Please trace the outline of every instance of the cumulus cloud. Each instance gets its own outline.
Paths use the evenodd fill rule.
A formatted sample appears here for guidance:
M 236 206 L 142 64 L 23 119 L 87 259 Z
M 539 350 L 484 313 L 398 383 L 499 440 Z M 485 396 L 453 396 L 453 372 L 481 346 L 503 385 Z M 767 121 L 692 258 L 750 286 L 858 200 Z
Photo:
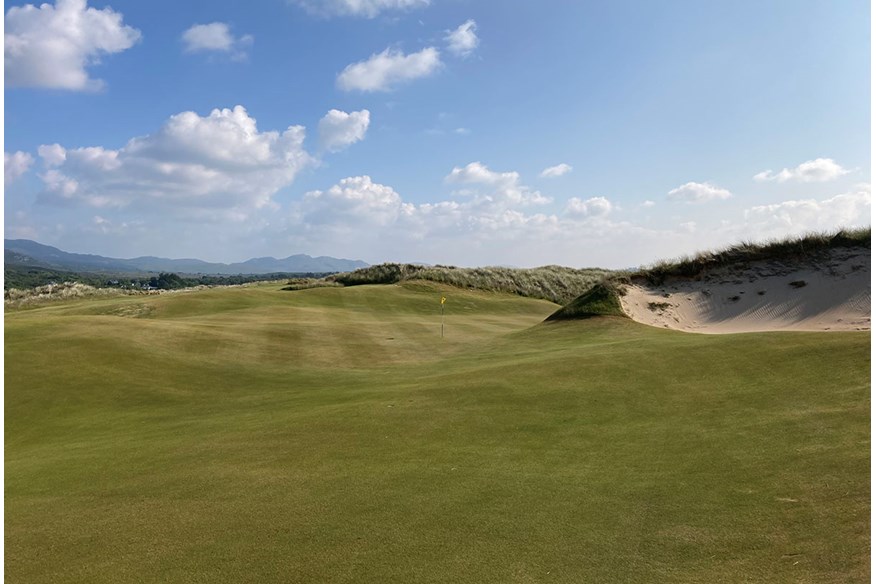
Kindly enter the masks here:
M 300 6 L 312 14 L 325 17 L 336 16 L 352 16 L 369 18 L 374 18 L 384 11 L 401 10 L 424 7 L 429 5 L 430 0 L 291 0 L 289 1 Z
M 454 167 L 452 170 L 445 178 L 446 182 L 469 183 L 474 183 L 494 185 L 501 184 L 516 184 L 519 180 L 519 173 L 515 172 L 496 172 L 492 171 L 485 165 L 479 162 L 473 162 L 463 167 Z
M 790 181 L 799 182 L 824 182 L 834 180 L 850 172 L 830 158 L 818 158 L 803 163 L 792 169 L 785 168 L 775 174 L 770 170 L 766 170 L 757 174 L 752 178 L 759 182 L 766 182 L 771 181 L 781 183 Z
M 560 163 L 560 164 L 546 168 L 541 172 L 539 176 L 543 178 L 553 178 L 561 176 L 573 170 L 573 167 L 565 163 Z
M 193 111 L 173 115 L 155 134 L 131 139 L 120 151 L 94 147 L 66 149 L 59 145 L 43 145 L 38 151 L 48 169 L 41 175 L 44 185 L 43 200 L 52 203 L 82 204 L 94 207 L 120 208 L 135 205 L 138 209 L 175 210 L 193 217 L 242 218 L 254 209 L 271 206 L 271 198 L 279 189 L 291 184 L 298 172 L 314 161 L 302 147 L 306 131 L 300 126 L 290 126 L 282 134 L 276 131 L 261 132 L 243 106 L 230 109 L 216 109 L 203 118 Z
M 609 219 L 614 206 L 604 197 L 570 201 L 568 206 L 585 212 L 562 214 L 528 212 L 524 201 L 497 200 L 483 195 L 415 204 L 408 202 L 390 186 L 374 182 L 369 176 L 348 177 L 327 190 L 308 193 L 294 207 L 284 228 L 289 242 L 305 242 L 333 255 L 342 255 L 356 248 L 366 261 L 424 261 L 460 263 L 464 265 L 487 265 L 498 262 L 520 265 L 538 265 L 548 263 L 603 265 L 630 265 L 630 258 L 607 258 L 604 251 L 622 249 L 629 239 L 648 240 L 642 247 L 652 252 L 677 239 L 676 233 L 646 230 L 626 222 Z M 490 187 L 513 184 L 517 181 L 516 172 L 495 173 L 479 163 L 456 169 L 448 175 L 448 181 Z M 618 242 L 606 247 L 606 241 Z
M 61 165 L 66 159 L 66 150 L 59 144 L 55 143 L 50 145 L 42 145 L 38 147 L 38 153 L 46 167 L 53 167 Z
M 333 152 L 339 151 L 354 143 L 364 139 L 370 122 L 370 111 L 365 109 L 348 113 L 332 108 L 320 121 L 318 127 L 320 145 L 321 149 Z
M 479 39 L 476 34 L 477 26 L 474 20 L 470 19 L 452 31 L 449 31 L 445 38 L 447 45 L 447 50 L 453 55 L 464 58 L 470 56 L 472 52 L 476 49 L 479 43 Z
M 5 18 L 5 82 L 8 87 L 34 87 L 86 91 L 100 90 L 104 84 L 102 80 L 90 78 L 86 68 L 99 63 L 102 56 L 120 52 L 132 47 L 141 37 L 139 31 L 122 23 L 123 16 L 109 8 L 99 10 L 87 7 L 86 0 L 57 0 L 55 5 L 46 3 L 37 7 L 30 4 L 8 9 Z
M 480 162 L 473 162 L 463 167 L 454 167 L 450 173 L 445 177 L 445 182 L 487 187 L 482 189 L 458 191 L 459 194 L 473 194 L 478 201 L 488 202 L 494 205 L 516 205 L 545 204 L 551 202 L 550 198 L 544 196 L 538 191 L 521 184 L 519 173 L 513 171 L 509 172 L 494 172 Z
M 17 151 L 11 154 L 4 152 L 4 183 L 7 187 L 28 171 L 34 160 L 31 154 L 21 151 Z
M 401 196 L 388 186 L 372 182 L 370 176 L 347 177 L 326 191 L 312 191 L 305 194 L 302 206 L 309 223 L 318 224 L 336 222 L 345 218 L 357 223 L 364 223 L 381 226 L 394 222 L 401 215 L 411 215 L 414 211 L 414 205 L 402 201 Z
M 590 198 L 585 201 L 577 197 L 573 197 L 567 201 L 565 210 L 568 215 L 575 217 L 597 217 L 604 216 L 612 211 L 613 206 L 609 200 L 604 197 L 596 197 Z
M 729 191 L 708 183 L 703 183 L 689 182 L 669 191 L 667 196 L 669 200 L 674 200 L 698 203 L 719 199 L 726 199 L 731 197 L 732 195 Z
M 840 194 L 824 200 L 809 199 L 789 200 L 774 204 L 750 207 L 744 211 L 744 217 L 747 223 L 756 227 L 764 233 L 783 233 L 809 231 L 824 231 L 846 226 L 858 226 L 869 225 L 871 209 L 871 190 L 869 184 L 859 186 L 851 192 Z
M 207 24 L 196 24 L 185 31 L 182 36 L 185 52 L 212 52 L 228 54 L 232 59 L 241 60 L 247 58 L 247 51 L 253 42 L 253 37 L 249 35 L 234 37 L 231 32 L 228 24 L 220 22 L 215 22 Z
M 336 83 L 339 88 L 345 91 L 357 90 L 365 92 L 388 91 L 401 83 L 428 76 L 439 70 L 442 66 L 439 51 L 431 46 L 418 52 L 405 55 L 402 51 L 393 50 L 389 48 L 378 54 L 374 54 L 367 60 L 348 65 L 337 77 Z
M 514 226 L 522 226 L 532 222 L 557 221 L 543 214 L 527 215 L 516 208 L 524 203 L 500 205 L 486 198 L 474 198 L 462 202 L 449 200 L 416 205 L 405 201 L 392 187 L 373 182 L 369 176 L 347 177 L 326 191 L 313 191 L 306 194 L 297 209 L 295 216 L 301 227 L 314 228 L 318 230 L 349 231 L 362 232 L 361 224 L 378 226 L 391 231 L 383 231 L 381 237 L 387 235 L 394 229 L 394 237 L 418 239 L 429 236 L 456 234 L 460 235 L 482 230 L 495 231 Z

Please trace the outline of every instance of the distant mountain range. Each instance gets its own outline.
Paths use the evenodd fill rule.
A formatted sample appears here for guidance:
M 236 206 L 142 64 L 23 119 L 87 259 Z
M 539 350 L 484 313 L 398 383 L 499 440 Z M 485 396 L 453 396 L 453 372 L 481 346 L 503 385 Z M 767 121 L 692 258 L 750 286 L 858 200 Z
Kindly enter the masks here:
M 321 273 L 350 271 L 370 265 L 360 260 L 340 259 L 326 256 L 314 257 L 302 254 L 294 255 L 281 259 L 270 257 L 253 258 L 243 262 L 229 264 L 208 262 L 196 259 L 171 259 L 148 256 L 126 259 L 113 258 L 88 254 L 70 253 L 26 239 L 4 239 L 4 260 L 6 265 L 27 266 L 81 272 L 129 273 L 146 272 L 170 272 L 186 274 L 230 275 L 245 274 L 263 274 L 280 272 L 293 273 Z

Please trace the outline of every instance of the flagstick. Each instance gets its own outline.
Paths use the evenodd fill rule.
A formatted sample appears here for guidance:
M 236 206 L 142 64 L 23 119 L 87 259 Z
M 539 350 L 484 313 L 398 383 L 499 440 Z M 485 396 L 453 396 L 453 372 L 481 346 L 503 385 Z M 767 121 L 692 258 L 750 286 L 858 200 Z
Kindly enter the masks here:
M 444 338 L 444 304 L 442 301 L 441 308 L 441 337 Z

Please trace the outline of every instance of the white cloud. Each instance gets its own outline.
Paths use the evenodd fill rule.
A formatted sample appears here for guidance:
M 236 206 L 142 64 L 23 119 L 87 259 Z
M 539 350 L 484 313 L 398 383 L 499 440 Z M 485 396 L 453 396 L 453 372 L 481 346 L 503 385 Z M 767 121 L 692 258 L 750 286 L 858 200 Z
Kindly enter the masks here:
M 359 229 L 362 224 L 379 226 L 385 229 L 380 232 L 380 237 L 391 236 L 396 239 L 421 239 L 428 236 L 469 233 L 486 229 L 492 231 L 515 224 L 526 223 L 530 217 L 513 208 L 517 205 L 498 206 L 486 199 L 471 199 L 464 202 L 444 201 L 416 205 L 406 202 L 391 187 L 373 182 L 369 176 L 347 177 L 326 191 L 315 191 L 307 193 L 301 201 L 296 217 L 304 226 L 315 226 L 316 230 L 328 229 L 333 232 L 354 232 L 353 238 L 368 230 Z
M 11 154 L 4 152 L 4 184 L 8 186 L 28 171 L 34 160 L 31 154 L 21 151 L 17 151 Z
M 458 191 L 457 194 L 474 195 L 475 200 L 489 203 L 495 206 L 542 204 L 551 202 L 550 198 L 544 196 L 538 191 L 521 184 L 519 173 L 515 172 L 494 172 L 480 162 L 473 162 L 463 167 L 454 167 L 450 173 L 445 177 L 445 182 L 474 185 L 482 185 L 489 188 L 485 190 L 475 189 L 475 191 Z
M 38 154 L 43 160 L 44 165 L 47 167 L 53 167 L 61 165 L 66 159 L 66 149 L 56 143 L 49 145 L 42 145 L 38 147 Z
M 336 82 L 338 87 L 345 91 L 357 90 L 365 92 L 384 91 L 390 90 L 401 83 L 428 76 L 439 70 L 442 64 L 438 50 L 432 47 L 428 47 L 418 52 L 406 55 L 400 51 L 387 49 L 378 54 L 374 54 L 367 60 L 348 65 L 337 77 Z
M 553 178 L 561 176 L 573 170 L 573 167 L 565 163 L 560 163 L 558 165 L 546 168 L 541 172 L 539 176 L 543 178 Z
M 134 206 L 140 210 L 179 211 L 193 218 L 245 218 L 252 210 L 272 205 L 271 197 L 281 188 L 291 184 L 298 172 L 314 161 L 302 147 L 306 131 L 300 126 L 290 126 L 281 134 L 275 131 L 260 132 L 244 107 L 238 106 L 233 109 L 216 109 L 204 118 L 192 111 L 174 115 L 154 134 L 132 139 L 120 150 L 110 150 L 99 147 L 65 149 L 59 145 L 43 146 L 38 150 L 49 170 L 41 175 L 46 189 L 41 197 L 49 202 L 68 202 L 108 208 Z
M 370 111 L 365 109 L 348 113 L 332 108 L 320 121 L 318 127 L 320 145 L 321 149 L 334 152 L 339 151 L 354 143 L 364 139 L 370 122 Z
M 772 181 L 782 183 L 790 181 L 799 182 L 824 182 L 834 180 L 850 172 L 830 158 L 818 158 L 803 163 L 792 169 L 785 168 L 775 174 L 769 169 L 757 174 L 752 178 L 759 182 Z
M 646 208 L 651 208 L 655 206 L 656 206 L 656 202 L 655 202 L 651 200 L 645 200 L 641 205 L 641 207 Z
M 474 20 L 470 19 L 451 32 L 450 30 L 445 37 L 448 51 L 453 54 L 460 57 L 468 57 L 477 47 L 479 43 L 479 39 L 476 34 L 477 26 Z
M 469 128 L 462 127 L 458 127 L 453 130 L 454 133 L 460 135 L 468 135 L 472 132 Z
M 449 175 L 445 177 L 446 182 L 469 183 L 496 185 L 505 184 L 503 185 L 516 184 L 519 180 L 519 173 L 515 172 L 508 172 L 502 173 L 491 171 L 486 166 L 479 162 L 473 162 L 463 167 L 454 167 Z
M 425 261 L 466 265 L 493 265 L 497 263 L 521 265 L 543 265 L 547 263 L 561 263 L 567 265 L 631 265 L 630 258 L 623 258 L 623 251 L 630 238 L 648 241 L 643 247 L 651 252 L 676 240 L 675 234 L 644 229 L 622 221 L 611 221 L 608 216 L 614 205 L 601 196 L 585 201 L 570 201 L 569 206 L 587 209 L 586 213 L 562 217 L 546 213 L 527 213 L 525 201 L 496 200 L 489 197 L 480 197 L 415 204 L 409 203 L 391 187 L 373 182 L 369 176 L 348 177 L 328 190 L 308 193 L 295 206 L 284 229 L 287 245 L 306 244 L 333 255 L 343 255 L 353 249 L 367 261 Z M 516 183 L 516 173 L 497 173 L 475 163 L 464 168 L 457 168 L 448 175 L 448 181 L 494 187 Z
M 590 198 L 584 201 L 575 196 L 567 201 L 565 210 L 567 214 L 573 217 L 597 217 L 604 216 L 612 211 L 613 206 L 609 200 L 604 197 L 596 197 Z
M 667 197 L 671 200 L 677 200 L 698 203 L 713 200 L 730 198 L 732 195 L 729 191 L 708 183 L 703 183 L 689 182 L 669 191 Z
M 247 58 L 247 49 L 253 44 L 253 36 L 245 35 L 236 38 L 232 35 L 228 24 L 220 22 L 214 22 L 207 24 L 196 24 L 185 31 L 182 36 L 185 52 L 217 52 L 229 54 L 232 59 L 239 60 Z
M 870 185 L 866 184 L 858 186 L 855 190 L 822 200 L 808 199 L 790 200 L 775 204 L 755 206 L 744 211 L 744 218 L 750 227 L 756 227 L 756 231 L 764 234 L 779 233 L 785 234 L 807 231 L 826 231 L 842 227 L 870 225 L 871 193 Z
M 5 80 L 7 87 L 36 87 L 71 90 L 99 90 L 104 84 L 102 80 L 90 78 L 85 68 L 100 63 L 101 56 L 121 52 L 133 46 L 141 37 L 139 30 L 122 24 L 123 15 L 108 8 L 101 9 L 87 8 L 86 0 L 57 0 L 55 6 L 45 3 L 37 7 L 29 4 L 8 9 L 5 18 Z
M 516 188 L 525 192 L 528 196 L 508 197 L 497 197 L 492 190 L 490 196 L 474 196 L 463 201 L 449 200 L 416 205 L 407 202 L 391 187 L 373 182 L 369 176 L 348 177 L 325 191 L 313 191 L 306 194 L 296 208 L 293 214 L 300 227 L 318 226 L 316 230 L 327 228 L 334 231 L 363 232 L 357 226 L 367 224 L 396 229 L 395 236 L 416 239 L 436 234 L 467 233 L 484 229 L 494 231 L 515 225 L 519 226 L 534 222 L 557 221 L 556 217 L 541 214 L 527 215 L 519 210 L 531 203 L 532 193 L 517 183 L 516 173 L 494 173 L 481 165 L 480 169 L 458 169 L 450 183 L 458 180 L 490 186 L 500 191 L 504 188 Z
M 47 192 L 52 194 L 58 200 L 71 200 L 78 190 L 79 184 L 76 180 L 68 177 L 55 170 L 49 170 L 40 176 L 44 183 Z M 100 199 L 95 198 L 94 200 L 96 204 Z
M 401 10 L 428 6 L 431 0 L 289 0 L 313 14 L 326 17 L 333 16 L 358 16 L 368 18 L 374 18 L 382 12 L 392 10 Z
M 326 191 L 312 191 L 305 194 L 302 204 L 302 211 L 306 214 L 308 222 L 314 224 L 336 223 L 345 218 L 355 224 L 365 223 L 375 225 L 386 225 L 393 222 L 401 215 L 411 215 L 415 206 L 403 202 L 399 194 L 390 187 L 372 182 L 370 176 L 358 176 L 343 179 Z
M 124 237 L 129 235 L 132 229 L 136 229 L 142 225 L 142 222 L 134 221 L 129 222 L 125 221 L 118 222 L 104 217 L 100 215 L 96 215 L 92 217 L 90 224 L 83 227 L 83 231 L 100 234 L 104 236 L 109 235 L 115 235 Z

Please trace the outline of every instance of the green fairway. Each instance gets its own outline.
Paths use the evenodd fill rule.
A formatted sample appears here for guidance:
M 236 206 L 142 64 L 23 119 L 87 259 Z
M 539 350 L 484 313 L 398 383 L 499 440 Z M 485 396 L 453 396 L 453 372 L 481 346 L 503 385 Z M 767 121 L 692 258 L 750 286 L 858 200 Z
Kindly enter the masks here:
M 541 323 L 559 307 L 546 301 L 411 282 L 398 285 L 280 291 L 281 284 L 83 300 L 5 314 L 5 569 L 8 582 L 713 582 L 869 582 L 870 528 L 870 333 L 771 333 L 707 336 L 650 328 L 620 317 Z M 446 336 L 441 338 L 440 295 L 446 295 Z

